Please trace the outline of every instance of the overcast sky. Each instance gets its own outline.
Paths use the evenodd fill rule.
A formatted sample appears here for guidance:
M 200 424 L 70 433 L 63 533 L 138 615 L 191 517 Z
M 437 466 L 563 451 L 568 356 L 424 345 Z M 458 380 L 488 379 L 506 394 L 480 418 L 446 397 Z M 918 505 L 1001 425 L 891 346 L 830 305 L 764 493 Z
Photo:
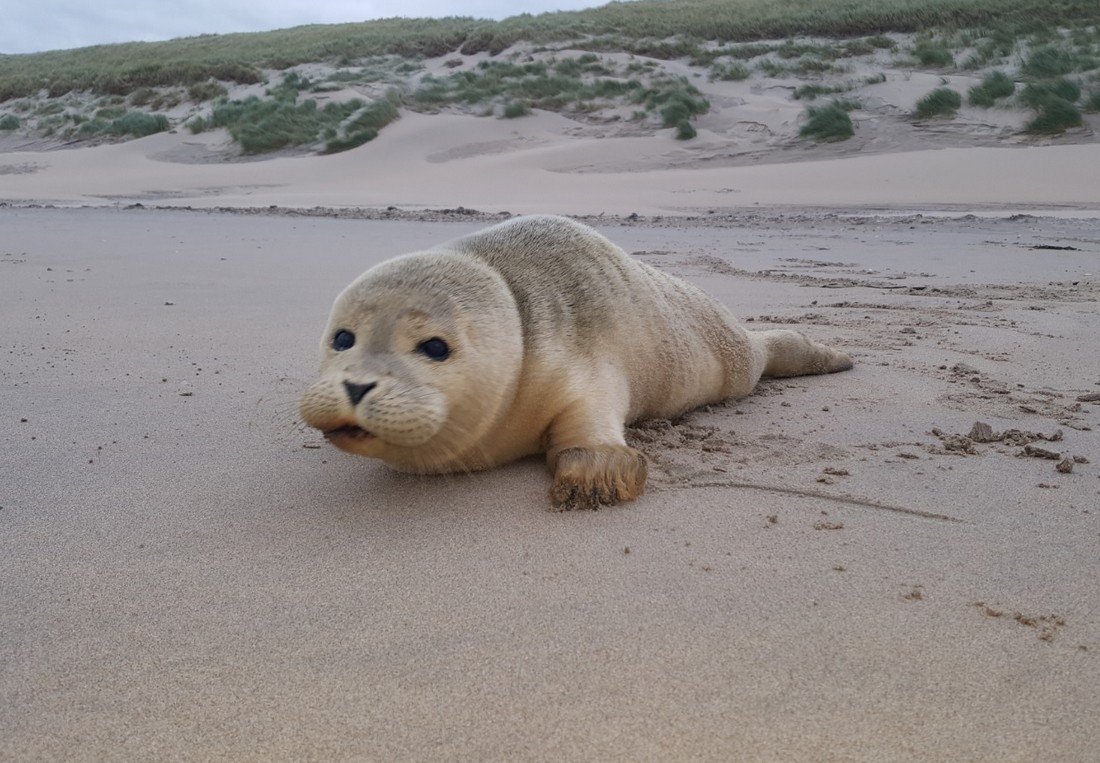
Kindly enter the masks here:
M 0 53 L 24 53 L 116 42 L 161 40 L 207 33 L 262 31 L 312 23 L 336 23 L 397 16 L 416 17 L 468 16 L 498 19 L 524 12 L 535 13 L 557 10 L 572 10 L 605 4 L 608 0 L 528 0 L 524 2 L 501 0 L 256 0 L 3 0 L 0 21 Z

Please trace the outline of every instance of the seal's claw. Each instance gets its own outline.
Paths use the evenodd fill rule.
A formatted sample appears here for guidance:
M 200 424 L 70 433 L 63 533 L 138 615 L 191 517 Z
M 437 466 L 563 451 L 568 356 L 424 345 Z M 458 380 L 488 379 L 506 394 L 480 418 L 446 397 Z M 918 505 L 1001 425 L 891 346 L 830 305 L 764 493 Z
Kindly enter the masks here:
M 644 490 L 647 474 L 647 463 L 641 453 L 624 445 L 613 445 L 594 448 L 569 448 L 557 454 L 554 483 L 550 491 L 550 497 L 554 508 L 561 511 L 582 509 L 595 510 L 604 505 L 614 505 L 637 498 Z

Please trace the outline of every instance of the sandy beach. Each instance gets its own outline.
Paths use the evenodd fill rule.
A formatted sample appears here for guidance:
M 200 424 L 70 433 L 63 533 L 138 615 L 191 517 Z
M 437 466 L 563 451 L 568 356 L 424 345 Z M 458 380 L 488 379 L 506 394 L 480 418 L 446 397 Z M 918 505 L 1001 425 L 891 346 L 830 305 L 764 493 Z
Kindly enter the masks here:
M 1089 760 L 1096 750 L 1100 643 L 1100 357 L 1097 353 L 1100 241 L 1095 192 L 1083 173 L 1097 146 L 967 150 L 1012 152 L 1013 162 L 989 161 L 990 172 L 1022 172 L 1029 151 L 1068 152 L 1060 197 L 1040 177 L 898 198 L 859 167 L 953 161 L 948 152 L 835 160 L 858 176 L 830 207 L 771 207 L 781 190 L 792 205 L 824 198 L 825 186 L 783 184 L 823 169 L 815 163 L 689 171 L 661 170 L 659 177 L 559 174 L 562 185 L 518 192 L 531 168 L 520 158 L 507 171 L 448 175 L 447 162 L 412 167 L 408 178 L 370 182 L 390 154 L 375 151 L 336 185 L 325 157 L 227 165 L 167 165 L 147 156 L 160 136 L 119 146 L 0 157 L 1 165 L 39 168 L 1 176 L 0 277 L 4 475 L 0 507 L 0 698 L 0 757 L 7 759 L 434 759 Z M 331 297 L 368 265 L 534 209 L 581 215 L 637 258 L 701 285 L 754 328 L 793 325 L 855 357 L 851 373 L 764 382 L 751 398 L 630 429 L 630 441 L 650 459 L 650 490 L 636 503 L 596 512 L 548 513 L 546 466 L 536 459 L 465 477 L 410 477 L 336 451 L 297 421 L 296 396 L 310 377 Z M 717 205 L 718 189 L 750 180 L 746 206 Z M 342 210 L 318 217 L 256 207 L 295 205 Z M 417 205 L 477 208 L 481 214 L 403 211 Z M 687 186 L 701 197 L 674 214 Z M 157 203 L 213 209 L 156 210 Z
M 919 61 L 920 35 L 774 40 L 740 59 L 708 42 L 677 58 L 517 42 L 496 57 L 484 48 L 409 59 L 361 56 L 256 72 L 254 80 L 145 87 L 123 95 L 33 88 L 4 103 L 0 153 L 0 760 L 442 760 L 1089 761 L 1100 745 L 1100 188 L 1094 74 L 1074 72 L 1080 115 L 1062 130 L 1028 131 L 1041 107 L 1023 95 L 1052 84 L 1033 72 L 1041 47 L 977 59 L 984 37 L 957 38 L 941 64 Z M 550 473 L 538 458 L 471 475 L 415 478 L 336 450 L 298 419 L 297 399 L 312 377 L 331 299 L 367 266 L 527 213 L 569 214 L 591 224 L 635 258 L 701 286 L 752 328 L 795 327 L 855 358 L 850 373 L 764 381 L 750 398 L 628 428 L 627 441 L 649 460 L 649 489 L 637 502 L 593 512 L 549 512 Z M 400 104 L 373 141 L 327 156 L 328 138 L 349 138 L 361 108 L 303 143 L 252 157 L 225 126 L 198 129 L 226 100 L 268 96 L 322 110 L 362 100 Z M 627 86 L 505 119 L 509 96 L 420 98 L 449 77 L 490 78 L 530 68 L 528 85 Z M 833 143 L 801 135 L 814 106 L 843 98 L 852 137 Z M 165 130 L 131 141 L 104 132 L 130 108 L 157 110 Z M 706 100 L 674 130 L 656 99 L 676 91 Z M 916 119 L 919 100 L 947 86 L 961 101 L 949 115 Z M 977 106 L 969 95 L 1005 68 L 1014 94 Z M 1091 66 L 1093 25 L 1067 66 Z

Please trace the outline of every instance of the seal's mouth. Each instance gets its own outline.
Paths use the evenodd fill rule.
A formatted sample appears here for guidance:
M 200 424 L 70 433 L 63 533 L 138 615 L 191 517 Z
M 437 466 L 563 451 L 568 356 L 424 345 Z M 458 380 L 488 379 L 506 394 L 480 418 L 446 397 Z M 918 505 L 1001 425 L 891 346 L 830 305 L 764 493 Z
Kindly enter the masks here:
M 323 437 L 329 440 L 338 439 L 345 439 L 362 440 L 373 439 L 374 435 L 361 427 L 356 425 L 346 425 L 339 427 L 323 431 Z

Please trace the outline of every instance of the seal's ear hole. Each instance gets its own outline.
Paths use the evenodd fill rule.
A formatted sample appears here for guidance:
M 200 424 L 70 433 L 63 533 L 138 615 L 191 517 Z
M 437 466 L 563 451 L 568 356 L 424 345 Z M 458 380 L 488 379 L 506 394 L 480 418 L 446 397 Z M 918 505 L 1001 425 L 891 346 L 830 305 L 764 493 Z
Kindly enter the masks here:
M 351 348 L 355 343 L 355 335 L 349 331 L 341 329 L 337 331 L 332 340 L 332 347 L 337 351 L 343 351 Z
M 450 354 L 450 349 L 448 345 L 444 340 L 437 337 L 433 337 L 420 343 L 416 349 L 429 358 L 438 361 L 446 360 Z

